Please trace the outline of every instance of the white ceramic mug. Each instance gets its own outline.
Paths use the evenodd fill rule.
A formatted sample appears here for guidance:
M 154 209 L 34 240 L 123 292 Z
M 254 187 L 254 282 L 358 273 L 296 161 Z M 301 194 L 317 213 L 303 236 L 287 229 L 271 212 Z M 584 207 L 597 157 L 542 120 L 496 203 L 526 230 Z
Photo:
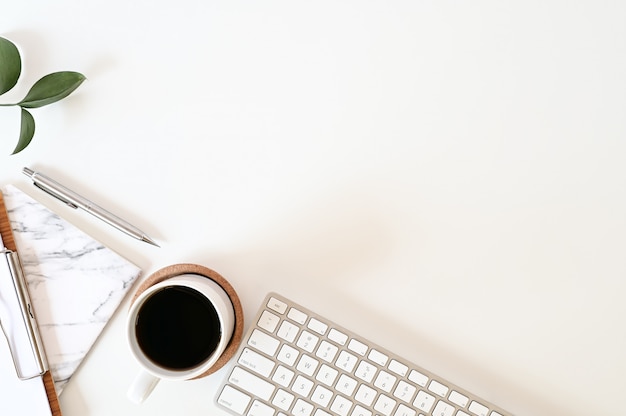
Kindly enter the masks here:
M 206 374 L 221 356 L 232 338 L 235 325 L 235 314 L 232 302 L 225 290 L 216 282 L 204 276 L 193 274 L 183 274 L 168 278 L 149 287 L 139 294 L 130 307 L 127 323 L 127 338 L 132 353 L 142 367 L 128 391 L 129 400 L 139 404 L 148 397 L 160 379 L 177 380 L 190 380 Z

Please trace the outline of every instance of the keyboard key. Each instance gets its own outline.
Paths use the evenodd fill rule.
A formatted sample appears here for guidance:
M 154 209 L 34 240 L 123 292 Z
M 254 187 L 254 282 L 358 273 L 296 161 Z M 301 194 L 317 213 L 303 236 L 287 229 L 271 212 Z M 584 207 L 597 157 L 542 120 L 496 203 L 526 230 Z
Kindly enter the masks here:
M 308 376 L 312 376 L 320 362 L 307 355 L 302 355 L 302 356 L 297 366 L 297 370 L 307 375 Z
M 255 400 L 249 410 L 246 416 L 274 416 L 274 409 L 260 401 Z
M 371 383 L 377 370 L 374 365 L 366 361 L 362 360 L 359 364 L 355 372 L 355 376 L 359 378 L 367 383 Z
M 440 416 L 452 416 L 455 410 L 454 406 L 441 400 L 439 400 L 433 412 L 433 415 Z
M 384 371 L 381 371 L 378 375 L 374 384 L 375 386 L 388 393 L 389 393 L 395 384 L 397 380 L 397 378 L 391 374 Z
M 422 387 L 425 387 L 428 381 L 428 377 L 422 374 L 415 370 L 412 370 L 408 377 L 410 381 L 411 381 L 417 384 Z
M 245 391 L 262 399 L 267 401 L 271 396 L 275 389 L 275 386 L 267 381 L 239 367 L 235 367 L 232 372 L 229 378 L 229 382 Z
M 308 397 L 314 384 L 312 381 L 300 375 L 299 375 L 294 382 L 292 387 L 292 391 L 304 397 Z
M 488 408 L 485 406 L 475 401 L 472 401 L 468 409 L 472 413 L 478 416 L 487 416 L 488 412 Z
M 390 361 L 388 369 L 402 377 L 406 376 L 409 367 L 395 360 Z
M 247 368 L 265 377 L 269 377 L 274 367 L 275 362 L 263 356 L 248 348 L 245 348 L 242 353 L 238 361 L 238 363 Z
M 372 412 L 368 410 L 357 404 L 352 412 L 350 416 L 372 416 Z
M 386 365 L 388 358 L 388 356 L 377 350 L 376 349 L 372 349 L 368 355 L 368 359 L 382 367 Z
M 272 313 L 264 310 L 257 324 L 261 328 L 262 328 L 271 333 L 273 333 L 277 326 L 280 320 L 278 316 Z
M 301 325 L 305 325 L 304 324 L 308 318 L 308 316 L 304 313 L 297 309 L 292 307 L 289 311 L 287 315 L 288 317 L 289 318 Z
M 399 404 L 398 408 L 394 414 L 394 416 L 416 416 L 416 412 L 414 409 L 410 408 L 403 404 Z
M 361 403 L 367 406 L 371 406 L 377 394 L 376 390 L 364 384 L 361 384 L 358 389 L 355 395 L 355 399 Z
M 328 338 L 331 340 L 337 343 L 342 346 L 346 344 L 348 337 L 347 335 L 333 328 L 329 331 Z
M 449 396 L 448 400 L 460 407 L 465 408 L 469 402 L 469 398 L 461 394 L 456 391 L 452 391 Z
M 278 347 L 280 343 L 278 340 L 257 329 L 252 332 L 247 344 L 262 352 L 270 356 L 274 356 Z
M 442 384 L 435 380 L 432 380 L 428 387 L 428 390 L 436 394 L 441 397 L 445 398 L 449 390 L 448 387 Z
M 358 383 L 356 380 L 344 374 L 342 374 L 339 379 L 337 383 L 335 388 L 336 388 L 338 392 L 345 394 L 347 396 L 352 396 L 356 387 Z
M 394 393 L 395 397 L 402 400 L 407 403 L 410 403 L 413 397 L 417 390 L 416 387 L 402 380 L 398 384 Z
M 295 375 L 295 373 L 289 369 L 281 365 L 279 365 L 272 377 L 273 381 L 284 387 L 288 387 L 292 380 Z
M 338 347 L 324 340 L 321 342 L 316 354 L 317 357 L 320 358 L 329 363 L 333 361 L 338 351 Z
M 325 334 L 328 328 L 328 325 L 312 317 L 307 326 L 308 328 L 321 335 Z
M 319 337 L 305 330 L 301 334 L 296 344 L 299 347 L 311 353 L 315 348 L 319 340 Z
M 375 405 L 374 404 L 374 409 L 384 416 L 391 416 L 391 413 L 395 407 L 396 401 L 389 397 L 383 394 L 381 394 L 378 398 Z
M 333 392 L 330 390 L 320 385 L 317 385 L 310 399 L 315 403 L 323 407 L 327 407 L 330 401 L 333 396 Z
M 368 348 L 367 345 L 366 345 L 359 341 L 355 339 L 351 339 L 348 345 L 348 349 L 364 357 L 366 353 Z
M 341 351 L 337 360 L 336 365 L 348 373 L 351 373 L 355 366 L 358 360 L 356 356 L 345 351 Z
M 502 416 L 501 414 L 495 411 L 491 411 L 493 412 L 489 415 L 492 416 Z
M 218 399 L 218 403 L 228 409 L 242 416 L 251 400 L 251 397 L 232 387 L 227 385 L 222 391 Z
M 298 327 L 292 323 L 287 321 L 283 321 L 277 333 L 278 336 L 283 339 L 290 343 L 294 341 L 299 331 Z
M 435 397 L 429 394 L 424 391 L 419 391 L 413 404 L 416 408 L 423 412 L 428 413 L 433 406 L 435 402 Z
M 314 406 L 311 404 L 299 398 L 296 402 L 292 411 L 293 416 L 310 416 L 314 410 Z
M 298 350 L 286 344 L 284 344 L 281 349 L 277 357 L 278 360 L 290 366 L 293 366 L 300 353 Z
M 332 386 L 339 373 L 336 369 L 332 368 L 325 364 L 323 364 L 320 369 L 316 376 L 316 380 L 328 386 Z
M 330 410 L 340 416 L 347 416 L 352 406 L 352 402 L 349 400 L 341 396 L 336 396 L 330 408 Z
M 283 410 L 288 411 L 295 398 L 294 395 L 282 389 L 279 389 L 273 399 L 272 404 Z
M 282 315 L 283 314 L 284 314 L 287 309 L 287 304 L 273 297 L 271 297 L 268 302 L 267 305 L 269 308 L 277 312 Z

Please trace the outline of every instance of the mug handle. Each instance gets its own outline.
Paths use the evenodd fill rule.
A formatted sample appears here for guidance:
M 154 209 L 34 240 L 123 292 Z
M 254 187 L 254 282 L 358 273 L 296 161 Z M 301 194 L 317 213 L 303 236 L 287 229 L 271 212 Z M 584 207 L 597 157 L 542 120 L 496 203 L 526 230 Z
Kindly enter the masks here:
M 160 380 L 159 378 L 143 370 L 138 373 L 130 387 L 127 393 L 127 397 L 133 402 L 137 404 L 141 403 L 149 396 Z

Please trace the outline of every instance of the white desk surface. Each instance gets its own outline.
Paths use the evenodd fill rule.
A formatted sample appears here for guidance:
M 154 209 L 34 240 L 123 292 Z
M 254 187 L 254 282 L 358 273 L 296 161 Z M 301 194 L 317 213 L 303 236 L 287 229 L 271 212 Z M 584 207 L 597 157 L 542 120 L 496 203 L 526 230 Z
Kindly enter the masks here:
M 573 1 L 315 1 L 24 1 L 4 2 L 0 16 L 0 34 L 20 45 L 25 71 L 16 90 L 0 98 L 0 103 L 16 100 L 40 76 L 58 70 L 82 71 L 89 79 L 66 100 L 32 112 L 38 128 L 30 148 L 13 157 L 20 117 L 16 108 L 0 107 L 0 184 L 15 184 L 51 209 L 141 266 L 146 276 L 167 264 L 191 262 L 211 267 L 232 281 L 250 318 L 268 290 L 284 294 L 519 415 L 622 415 L 626 367 L 626 261 L 626 2 Z M 198 382 L 162 382 L 145 404 L 137 407 L 126 400 L 126 390 L 137 369 L 122 336 L 127 299 L 60 398 L 64 416 L 135 415 L 219 415 L 212 401 L 226 370 Z M 160 249 L 135 241 L 83 212 L 76 212 L 34 188 L 20 172 L 23 165 L 42 170 L 139 226 L 163 245 Z

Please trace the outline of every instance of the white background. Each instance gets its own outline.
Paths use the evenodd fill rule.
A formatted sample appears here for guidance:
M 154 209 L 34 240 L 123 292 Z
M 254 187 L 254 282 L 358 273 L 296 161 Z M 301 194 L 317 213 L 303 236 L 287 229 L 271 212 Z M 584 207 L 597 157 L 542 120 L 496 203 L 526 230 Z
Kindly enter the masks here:
M 4 1 L 0 15 L 0 34 L 19 45 L 25 69 L 16 89 L 0 97 L 3 103 L 19 100 L 39 77 L 57 70 L 81 71 L 88 79 L 70 98 L 33 112 L 38 129 L 29 149 L 10 157 L 17 140 L 19 111 L 0 106 L 0 185 L 13 184 L 140 266 L 146 275 L 173 263 L 192 262 L 211 267 L 232 281 L 250 318 L 268 290 L 278 291 L 518 415 L 614 415 L 622 413 L 626 367 L 625 291 L 626 207 L 626 3 L 607 1 L 190 1 Z M 161 383 L 146 403 L 137 407 L 126 400 L 126 390 L 137 369 L 123 338 L 127 298 L 60 398 L 64 415 L 219 415 L 212 402 L 225 371 L 200 381 Z M 42 170 L 142 228 L 162 245 L 156 248 L 134 240 L 82 212 L 72 210 L 32 187 L 21 173 L 23 165 Z

